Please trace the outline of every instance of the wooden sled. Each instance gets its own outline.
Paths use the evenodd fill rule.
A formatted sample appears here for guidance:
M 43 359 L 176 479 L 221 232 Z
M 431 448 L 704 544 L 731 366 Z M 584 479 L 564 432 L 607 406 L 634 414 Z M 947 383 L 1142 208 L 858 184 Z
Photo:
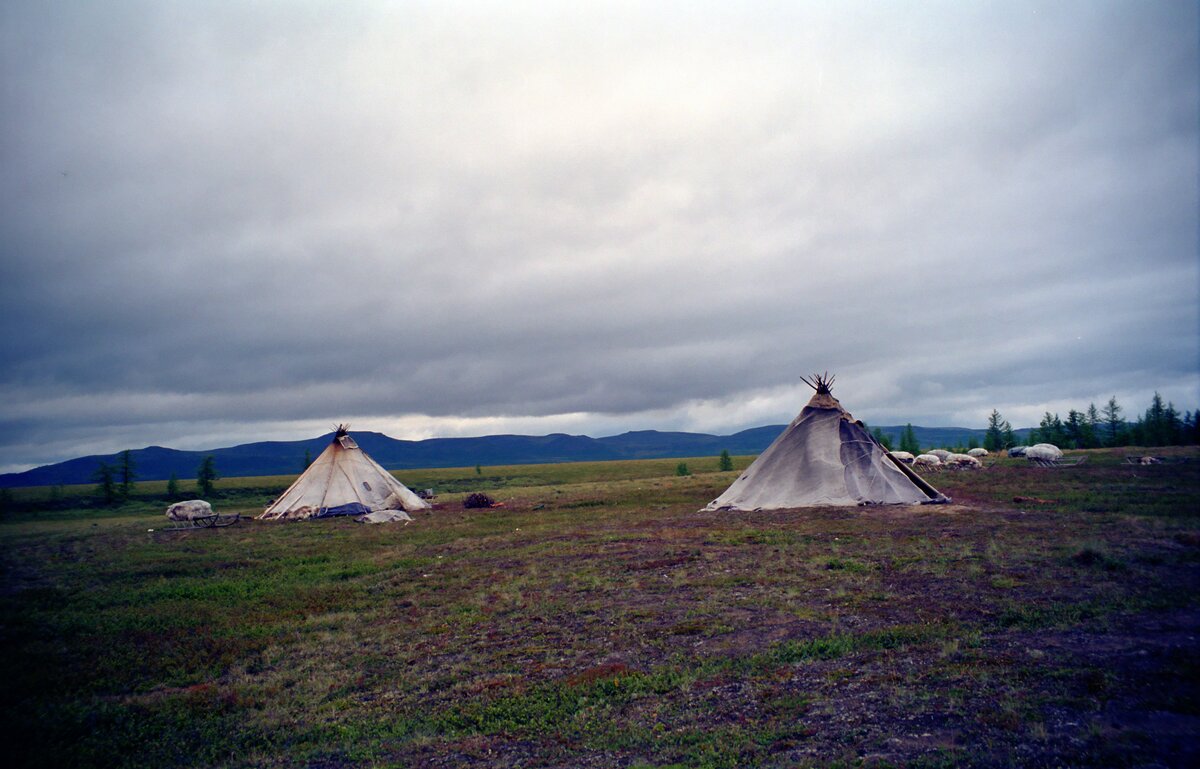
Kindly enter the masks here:
M 1033 465 L 1039 467 L 1055 468 L 1072 467 L 1077 466 L 1085 462 L 1087 458 L 1086 456 L 1078 456 L 1078 457 L 1054 459 L 1044 459 L 1027 457 L 1028 461 Z
M 1170 465 L 1181 464 L 1193 461 L 1193 457 L 1177 456 L 1155 456 L 1127 455 L 1123 458 L 1126 464 L 1137 466 L 1164 465 Z
M 170 532 L 222 527 L 233 525 L 240 520 L 240 514 L 224 515 L 214 513 L 213 515 L 196 517 L 185 521 L 178 521 L 172 526 L 165 527 L 159 530 Z

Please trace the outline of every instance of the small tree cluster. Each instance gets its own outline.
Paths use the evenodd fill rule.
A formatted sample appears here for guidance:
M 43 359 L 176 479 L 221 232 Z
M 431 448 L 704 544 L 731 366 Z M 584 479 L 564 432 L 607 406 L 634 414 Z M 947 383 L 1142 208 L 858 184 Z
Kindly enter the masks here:
M 1160 394 L 1155 392 L 1150 407 L 1131 424 L 1122 419 L 1123 410 L 1114 395 L 1101 409 L 1092 404 L 1083 413 L 1071 408 L 1065 421 L 1057 414 L 1045 413 L 1038 427 L 1030 436 L 1030 443 L 1047 442 L 1066 448 L 1091 448 L 1127 445 L 1160 446 L 1193 444 L 1200 443 L 1200 411 L 1181 414 L 1171 402 L 1164 403 Z
M 912 424 L 908 422 L 901 434 L 900 443 L 900 450 L 916 455 L 920 453 L 920 445 L 913 428 Z
M 1155 392 L 1150 406 L 1129 429 L 1131 442 L 1137 445 L 1155 446 L 1182 445 L 1200 443 L 1200 409 L 1195 413 L 1188 411 L 1181 415 L 1172 402 L 1164 403 L 1159 393 Z
M 97 482 L 96 493 L 105 503 L 110 505 L 129 498 L 133 493 L 136 477 L 136 463 L 133 457 L 132 450 L 125 450 L 118 454 L 116 463 L 111 465 L 106 462 L 101 461 L 92 477 Z
M 676 476 L 689 476 L 692 474 L 688 467 L 686 463 L 681 462 L 676 466 L 675 473 Z
M 1068 413 L 1067 421 L 1063 421 L 1057 413 L 1045 412 L 1037 430 L 1031 436 L 1030 441 L 1050 443 L 1065 448 L 1096 448 L 1101 446 L 1098 415 L 1093 404 L 1088 410 L 1097 414 L 1097 421 L 1090 422 L 1087 415 L 1072 408 Z

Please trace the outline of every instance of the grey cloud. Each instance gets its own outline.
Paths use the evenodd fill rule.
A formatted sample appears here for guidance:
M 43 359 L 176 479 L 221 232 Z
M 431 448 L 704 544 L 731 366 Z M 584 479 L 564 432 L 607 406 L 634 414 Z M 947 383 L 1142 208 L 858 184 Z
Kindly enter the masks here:
M 423 8 L 364 3 L 341 9 L 289 4 L 217 9 L 201 4 L 120 4 L 100 9 L 31 3 L 5 7 L 2 34 L 0 300 L 6 309 L 0 341 L 0 423 L 42 441 L 0 445 L 0 466 L 46 461 L 78 453 L 70 447 L 160 441 L 158 436 L 283 434 L 328 417 L 421 414 L 450 431 L 461 417 L 551 418 L 582 412 L 604 427 L 692 426 L 745 397 L 786 389 L 811 368 L 837 370 L 857 413 L 940 422 L 1004 405 L 1033 409 L 1057 399 L 1168 388 L 1187 407 L 1197 395 L 1197 79 L 1196 8 L 1176 4 L 1016 3 L 880 8 L 873 4 L 758 6 L 752 9 L 599 5 L 570 10 L 465 4 Z

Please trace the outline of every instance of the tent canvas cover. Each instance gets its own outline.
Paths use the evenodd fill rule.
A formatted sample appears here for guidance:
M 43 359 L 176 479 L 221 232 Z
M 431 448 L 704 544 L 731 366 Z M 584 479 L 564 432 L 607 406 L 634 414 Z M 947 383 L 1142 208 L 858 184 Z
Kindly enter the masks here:
M 429 509 L 429 505 L 368 456 L 347 432 L 346 426 L 339 425 L 330 444 L 279 498 L 260 515 L 260 520 L 299 519 L 345 515 L 369 516 L 373 523 L 383 516 L 390 520 L 411 520 L 407 512 Z
M 703 510 L 749 511 L 819 506 L 843 506 L 869 504 L 912 504 L 950 501 L 946 497 L 887 452 L 861 423 L 854 420 L 831 393 L 832 377 L 817 375 L 811 380 L 801 378 L 816 391 L 809 403 L 774 442 L 717 498 Z

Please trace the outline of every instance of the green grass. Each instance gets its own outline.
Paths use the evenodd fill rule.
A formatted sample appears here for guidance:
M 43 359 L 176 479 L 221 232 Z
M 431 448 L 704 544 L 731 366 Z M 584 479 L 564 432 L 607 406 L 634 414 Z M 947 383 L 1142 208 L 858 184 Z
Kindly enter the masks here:
M 432 489 L 446 500 L 455 500 L 471 492 L 564 486 L 659 478 L 674 475 L 679 459 L 650 459 L 644 460 L 584 462 L 551 464 L 484 466 L 480 475 L 473 467 L 399 470 L 392 473 L 411 489 Z M 66 485 L 10 489 L 0 505 L 0 517 L 35 517 L 40 520 L 79 519 L 86 516 L 109 517 L 116 512 L 158 512 L 171 501 L 167 496 L 167 481 L 139 481 L 129 498 L 110 506 L 99 499 L 94 485 Z M 297 475 L 226 478 L 218 479 L 208 500 L 225 511 L 256 514 L 295 480 Z M 693 473 L 733 478 L 753 461 L 753 456 L 733 457 L 734 471 L 720 472 L 718 457 L 699 457 L 685 459 Z M 193 479 L 179 480 L 179 500 L 200 497 Z M 603 504 L 602 499 L 591 504 Z
M 409 486 L 439 488 L 441 507 L 406 526 L 361 526 L 344 519 L 285 524 L 247 521 L 225 529 L 165 534 L 158 489 L 139 483 L 139 496 L 114 509 L 92 505 L 62 488 L 53 503 L 21 490 L 0 522 L 0 668 L 10 764 L 33 766 L 648 766 L 661 767 L 1127 765 L 1139 761 L 1181 766 L 1188 735 L 1170 731 L 1196 714 L 1197 668 L 1193 660 L 1200 581 L 1200 463 L 1130 468 L 1104 453 L 1077 469 L 1040 471 L 1012 463 L 929 478 L 956 501 L 949 506 L 811 509 L 738 515 L 696 512 L 737 476 L 715 471 L 717 458 L 688 459 L 693 476 L 674 476 L 676 460 L 399 472 Z M 289 480 L 220 481 L 219 510 L 253 512 Z M 481 487 L 506 507 L 466 512 L 457 500 Z

